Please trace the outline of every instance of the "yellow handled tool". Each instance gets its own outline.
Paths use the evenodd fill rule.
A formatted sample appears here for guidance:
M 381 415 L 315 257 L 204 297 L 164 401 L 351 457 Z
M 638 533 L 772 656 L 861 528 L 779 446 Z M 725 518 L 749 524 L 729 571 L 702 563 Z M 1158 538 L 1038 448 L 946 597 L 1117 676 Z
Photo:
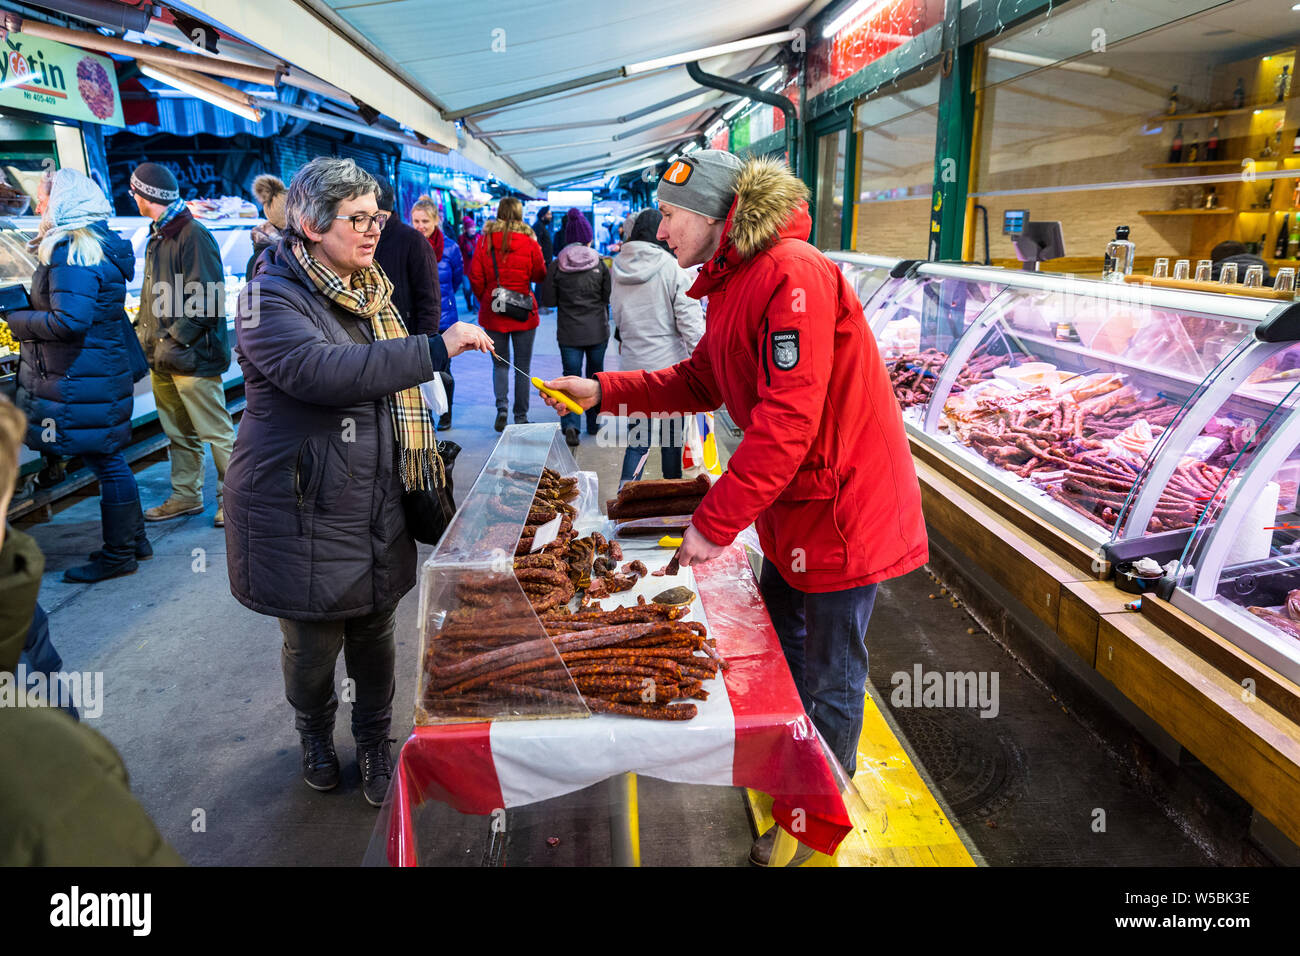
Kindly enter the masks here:
M 665 536 L 658 541 L 658 546 L 666 548 L 668 547 L 679 548 L 683 542 L 683 537 Z
M 492 356 L 501 361 L 519 374 L 529 378 L 530 383 L 544 394 L 552 397 L 561 402 L 574 413 L 581 414 L 584 410 L 573 398 L 559 390 L 547 387 L 543 384 L 543 380 L 536 376 L 528 376 L 514 365 L 493 351 Z

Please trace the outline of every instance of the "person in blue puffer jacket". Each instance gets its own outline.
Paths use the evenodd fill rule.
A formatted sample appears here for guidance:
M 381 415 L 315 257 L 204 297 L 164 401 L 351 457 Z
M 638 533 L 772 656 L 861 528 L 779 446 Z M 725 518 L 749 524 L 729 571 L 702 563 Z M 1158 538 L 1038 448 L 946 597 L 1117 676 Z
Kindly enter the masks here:
M 27 446 L 35 450 L 66 456 L 79 455 L 98 477 L 104 548 L 92 554 L 89 564 L 66 570 L 65 581 L 90 582 L 135 572 L 138 558 L 151 557 L 136 482 L 122 452 L 130 440 L 134 382 L 148 370 L 124 309 L 127 282 L 134 276 L 135 258 L 130 243 L 113 233 L 106 222 L 113 211 L 105 194 L 92 180 L 75 170 L 63 169 L 54 173 L 39 237 L 39 265 L 32 277 L 31 308 L 7 312 L 6 319 L 21 348 L 16 404 L 28 417 Z
M 457 243 L 449 242 L 444 245 L 443 255 L 438 265 L 438 273 L 441 295 L 440 331 L 445 332 L 450 326 L 459 321 L 457 303 L 457 292 L 462 287 L 464 277 L 463 256 Z M 454 389 L 454 379 L 449 369 L 440 373 L 447 394 L 448 412 L 438 418 L 437 430 L 446 430 L 451 428 L 451 408 Z

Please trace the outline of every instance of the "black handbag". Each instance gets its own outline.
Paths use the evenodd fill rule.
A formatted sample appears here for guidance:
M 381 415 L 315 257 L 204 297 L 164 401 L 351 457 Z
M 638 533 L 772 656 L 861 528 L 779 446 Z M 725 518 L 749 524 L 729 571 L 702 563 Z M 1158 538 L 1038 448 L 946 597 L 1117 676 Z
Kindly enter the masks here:
M 417 541 L 436 545 L 446 530 L 455 514 L 452 474 L 454 463 L 462 448 L 456 442 L 436 441 L 435 449 L 442 463 L 434 487 L 402 492 L 402 503 L 408 530 Z M 372 344 L 360 329 L 357 321 L 347 318 L 339 321 L 347 333 L 358 344 Z
M 499 273 L 494 245 L 489 237 L 486 241 L 493 263 L 495 285 L 491 292 L 490 308 L 492 312 L 524 323 L 530 319 L 536 302 L 531 293 L 521 293 L 510 290 L 500 285 Z
M 453 494 L 453 483 L 452 472 L 455 460 L 462 447 L 451 441 L 438 441 L 436 447 L 443 464 L 443 479 L 439 487 L 404 492 L 402 498 L 408 529 L 416 540 L 428 544 L 437 544 L 445 532 L 456 512 Z

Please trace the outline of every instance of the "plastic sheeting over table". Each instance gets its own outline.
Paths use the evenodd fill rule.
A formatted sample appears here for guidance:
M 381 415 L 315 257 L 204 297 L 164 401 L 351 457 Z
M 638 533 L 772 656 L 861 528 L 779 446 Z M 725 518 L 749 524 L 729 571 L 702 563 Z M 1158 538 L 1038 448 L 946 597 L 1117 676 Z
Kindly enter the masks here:
M 672 578 L 647 576 L 632 590 L 615 596 L 621 604 L 634 604 L 639 593 L 649 598 L 670 586 L 684 585 L 698 592 L 689 619 L 703 620 L 730 668 L 704 685 L 710 695 L 692 720 L 667 722 L 609 715 L 577 719 L 500 721 L 417 727 L 402 748 L 381 823 L 391 865 L 418 864 L 414 812 L 426 800 L 438 800 L 463 813 L 484 814 L 558 797 L 629 771 L 677 783 L 747 786 L 774 796 L 773 816 L 801 841 L 823 853 L 832 853 L 852 826 L 824 748 L 801 703 L 743 549 L 734 545 L 713 561 Z M 671 554 L 650 541 L 622 541 L 626 561 L 642 559 L 652 570 L 662 566 Z

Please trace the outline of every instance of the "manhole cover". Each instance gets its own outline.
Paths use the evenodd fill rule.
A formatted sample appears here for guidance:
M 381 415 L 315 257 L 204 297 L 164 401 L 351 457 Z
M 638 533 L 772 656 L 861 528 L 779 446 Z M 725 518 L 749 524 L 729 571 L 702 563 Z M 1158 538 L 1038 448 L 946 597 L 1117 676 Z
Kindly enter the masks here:
M 1011 803 L 1018 795 L 1024 774 L 1023 755 L 1013 741 L 998 732 L 993 721 L 980 718 L 977 712 L 952 709 L 890 707 L 909 751 L 923 767 L 946 801 L 957 821 L 982 820 Z M 883 688 L 881 697 L 887 702 L 889 688 Z

